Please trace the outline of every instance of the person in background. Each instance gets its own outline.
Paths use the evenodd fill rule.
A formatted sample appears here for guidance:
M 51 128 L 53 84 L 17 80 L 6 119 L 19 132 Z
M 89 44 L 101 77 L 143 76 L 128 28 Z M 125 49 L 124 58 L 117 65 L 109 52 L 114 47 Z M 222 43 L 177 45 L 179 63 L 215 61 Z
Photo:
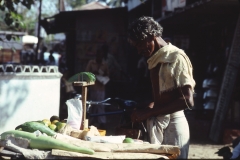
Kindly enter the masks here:
M 25 44 L 24 43 L 23 48 L 20 52 L 20 60 L 21 64 L 26 65 L 30 65 L 34 64 L 36 59 L 35 55 L 36 55 L 33 48 L 33 44 Z
M 109 46 L 107 44 L 103 44 L 105 45 L 102 45 L 101 49 L 103 53 L 103 57 L 107 64 L 109 68 L 109 70 L 110 78 L 114 78 L 114 75 L 118 73 L 116 72 L 122 72 L 122 68 L 121 67 L 113 55 L 109 53 Z
M 114 56 L 110 53 L 109 52 L 109 47 L 106 43 L 104 44 L 103 44 L 101 48 L 103 52 L 103 56 L 104 60 L 107 64 L 109 69 L 109 73 L 110 81 L 107 83 L 106 88 L 106 98 L 111 97 L 113 97 L 117 95 L 117 93 L 115 93 L 116 89 L 116 83 L 114 82 L 121 80 L 121 78 L 125 77 L 129 78 L 124 72 Z
M 62 87 L 66 90 L 65 91 L 66 94 L 67 100 L 73 98 L 76 93 L 76 91 L 73 85 L 73 83 L 69 82 L 68 81 L 69 77 L 70 79 L 69 75 L 69 71 L 67 70 L 66 69 L 63 73 L 63 75 L 61 79 L 62 83 Z
M 76 96 L 77 92 L 74 87 L 73 84 L 74 83 L 68 82 L 69 77 L 70 78 L 69 74 L 69 70 L 66 68 L 62 73 L 61 71 L 62 75 L 61 80 L 60 97 L 60 118 L 63 119 L 67 118 L 68 116 L 68 109 L 66 103 L 67 100 L 71 99 Z
M 48 48 L 44 45 L 41 50 L 40 53 L 39 64 L 41 65 L 45 65 L 46 61 L 45 63 L 44 57 L 44 53 L 47 52 Z
M 58 51 L 59 55 L 58 68 L 61 73 L 63 73 L 67 70 L 66 57 L 66 50 L 65 41 L 63 41 L 59 44 Z
M 108 66 L 103 59 L 103 53 L 102 49 L 98 49 L 96 53 L 96 55 L 95 59 L 90 60 L 87 65 L 85 70 L 86 72 L 90 72 L 96 75 L 97 78 L 98 75 L 103 76 L 109 76 L 109 71 Z M 92 101 L 101 101 L 105 99 L 105 85 L 96 78 L 96 80 L 94 85 L 90 85 L 89 88 L 89 99 Z M 97 119 L 92 118 L 92 121 L 90 118 L 90 124 L 91 124 L 97 127 L 97 128 L 104 129 L 106 128 L 106 116 L 98 116 Z M 105 107 L 102 105 L 92 105 L 92 109 L 91 113 L 104 113 L 105 111 Z
M 142 55 L 148 58 L 147 62 L 152 84 L 153 96 L 153 102 L 150 103 L 148 107 L 141 109 L 134 110 L 131 116 L 132 122 L 138 122 L 147 121 L 147 128 L 150 136 L 149 138 L 151 143 L 159 143 L 162 139 L 162 144 L 179 146 L 181 152 L 178 158 L 183 159 L 188 159 L 189 141 L 190 140 L 188 123 L 184 113 L 184 109 L 193 107 L 194 105 L 193 96 L 195 84 L 192 74 L 193 69 L 190 61 L 184 51 L 171 44 L 164 41 L 162 37 L 163 27 L 151 17 L 144 16 L 137 19 L 130 24 L 128 30 L 128 42 L 135 47 L 140 55 Z
M 49 57 L 48 61 L 48 65 L 56 65 L 56 61 L 53 55 L 54 52 L 51 48 Z

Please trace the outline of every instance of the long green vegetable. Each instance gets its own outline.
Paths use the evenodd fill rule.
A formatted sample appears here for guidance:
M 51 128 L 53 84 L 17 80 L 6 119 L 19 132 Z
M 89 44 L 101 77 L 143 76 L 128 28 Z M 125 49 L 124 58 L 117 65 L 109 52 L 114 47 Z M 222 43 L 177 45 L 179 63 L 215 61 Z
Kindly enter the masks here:
M 30 145 L 29 147 L 33 149 L 44 149 L 42 150 L 49 149 L 58 149 L 68 151 L 76 152 L 80 153 L 89 154 L 91 155 L 94 154 L 94 150 L 88 148 L 84 148 L 80 147 L 64 142 L 58 140 L 48 136 L 38 136 L 38 137 L 33 133 L 31 133 L 23 131 L 15 130 L 10 130 L 12 131 L 7 131 L 2 133 L 1 135 L 1 139 L 5 141 L 8 136 L 8 135 L 12 135 L 17 138 L 21 138 L 20 137 L 30 140 Z
M 50 128 L 43 124 L 38 122 L 30 121 L 32 122 L 26 122 L 16 127 L 15 130 L 17 130 L 21 128 L 22 131 L 30 132 L 32 133 L 38 130 L 43 133 L 47 134 L 49 136 L 53 136 L 57 133 L 56 132 L 50 129 Z

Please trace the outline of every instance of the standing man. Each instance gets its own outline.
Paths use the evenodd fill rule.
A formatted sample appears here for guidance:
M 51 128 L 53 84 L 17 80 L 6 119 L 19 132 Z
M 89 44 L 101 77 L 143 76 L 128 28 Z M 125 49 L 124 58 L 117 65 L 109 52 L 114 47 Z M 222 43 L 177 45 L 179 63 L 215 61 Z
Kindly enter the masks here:
M 107 65 L 103 59 L 103 53 L 102 49 L 98 49 L 96 53 L 96 55 L 95 59 L 89 60 L 85 70 L 86 72 L 90 72 L 96 75 L 96 80 L 94 85 L 89 86 L 89 99 L 93 101 L 101 101 L 105 99 L 105 84 L 101 82 L 98 78 L 98 76 L 104 76 L 102 77 L 109 76 L 109 70 Z M 98 128 L 102 129 L 106 129 L 106 116 L 98 116 L 97 119 L 92 118 L 90 119 L 90 123 Z M 100 114 L 105 112 L 105 108 L 104 105 L 94 105 L 90 108 L 92 108 L 92 113 Z
M 109 83 L 106 84 L 106 98 L 110 97 L 114 97 L 116 95 L 114 94 L 116 91 L 116 83 L 115 85 L 114 81 L 119 80 L 119 77 L 123 71 L 121 67 L 115 58 L 110 52 L 109 54 L 109 46 L 107 44 L 103 44 L 101 48 L 103 52 L 103 57 L 105 62 L 108 66 L 109 70 L 109 75 L 110 79 Z
M 129 37 L 128 39 L 131 44 L 137 49 L 138 53 L 148 58 L 147 62 L 150 73 L 153 93 L 153 102 L 149 104 L 149 106 L 143 109 L 134 111 L 131 116 L 132 122 L 139 122 L 147 120 L 147 125 L 150 141 L 152 143 L 157 143 L 162 139 L 162 144 L 171 145 L 176 145 L 180 147 L 181 154 L 178 158 L 188 159 L 189 141 L 189 128 L 187 120 L 184 113 L 184 109 L 193 107 L 194 105 L 193 96 L 195 84 L 192 73 L 192 66 L 188 57 L 184 51 L 171 44 L 164 41 L 161 36 L 162 36 L 163 28 L 151 17 L 147 17 L 143 16 L 131 23 L 128 30 Z M 161 118 L 164 116 L 170 116 L 170 119 Z M 159 130 L 163 131 L 162 138 Z
M 54 52 L 55 51 L 51 49 L 50 52 L 50 54 L 48 58 L 48 65 L 56 65 L 56 61 L 53 55 Z

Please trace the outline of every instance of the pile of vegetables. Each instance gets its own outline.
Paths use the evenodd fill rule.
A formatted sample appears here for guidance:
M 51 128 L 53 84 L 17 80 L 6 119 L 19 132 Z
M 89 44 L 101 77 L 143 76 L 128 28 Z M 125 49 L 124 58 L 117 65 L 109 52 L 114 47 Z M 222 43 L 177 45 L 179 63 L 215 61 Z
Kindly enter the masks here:
M 44 135 L 37 136 L 33 133 L 25 132 L 26 131 L 12 130 L 11 131 L 7 131 L 2 133 L 1 136 L 1 140 L 6 140 L 8 136 L 12 136 L 18 138 L 24 138 L 29 140 L 30 142 L 29 147 L 32 149 L 41 149 L 45 150 L 50 149 L 58 149 L 68 151 L 76 152 L 80 153 L 89 154 L 91 155 L 94 154 L 94 150 L 86 148 L 79 147 L 65 142 L 63 142 L 49 136 L 42 136 Z
M 16 127 L 15 130 L 20 130 L 30 132 L 34 132 L 38 130 L 50 136 L 52 136 L 56 134 L 56 132 L 57 132 L 64 127 L 65 127 L 66 123 L 65 120 L 60 121 L 59 117 L 54 115 L 49 119 L 46 119 L 35 121 L 26 122 Z
M 16 127 L 15 130 L 12 130 L 4 132 L 0 135 L 0 139 L 3 140 L 7 140 L 9 136 L 12 136 L 16 138 L 21 138 L 29 140 L 29 148 L 34 149 L 41 149 L 45 150 L 52 149 L 58 149 L 62 150 L 75 152 L 87 154 L 94 154 L 94 150 L 87 148 L 80 147 L 55 139 L 54 137 L 57 133 L 56 131 L 60 129 L 66 125 L 66 123 L 64 122 L 59 122 L 59 119 L 60 120 L 58 116 L 53 116 L 49 119 L 51 120 L 46 119 L 38 121 L 32 121 L 26 122 Z M 41 133 L 40 135 L 35 134 L 38 132 L 42 132 Z M 55 126 L 57 127 L 50 127 L 52 126 L 56 125 Z

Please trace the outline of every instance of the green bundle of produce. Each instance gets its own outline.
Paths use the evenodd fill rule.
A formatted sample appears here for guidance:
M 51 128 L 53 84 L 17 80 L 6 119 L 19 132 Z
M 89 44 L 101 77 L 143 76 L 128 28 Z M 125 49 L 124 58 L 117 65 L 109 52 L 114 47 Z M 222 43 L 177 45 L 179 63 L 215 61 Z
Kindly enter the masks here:
M 94 74 L 90 72 L 82 72 L 78 73 L 74 75 L 68 79 L 68 82 L 81 81 L 85 81 L 89 83 L 90 82 L 95 82 L 96 80 L 96 78 Z

